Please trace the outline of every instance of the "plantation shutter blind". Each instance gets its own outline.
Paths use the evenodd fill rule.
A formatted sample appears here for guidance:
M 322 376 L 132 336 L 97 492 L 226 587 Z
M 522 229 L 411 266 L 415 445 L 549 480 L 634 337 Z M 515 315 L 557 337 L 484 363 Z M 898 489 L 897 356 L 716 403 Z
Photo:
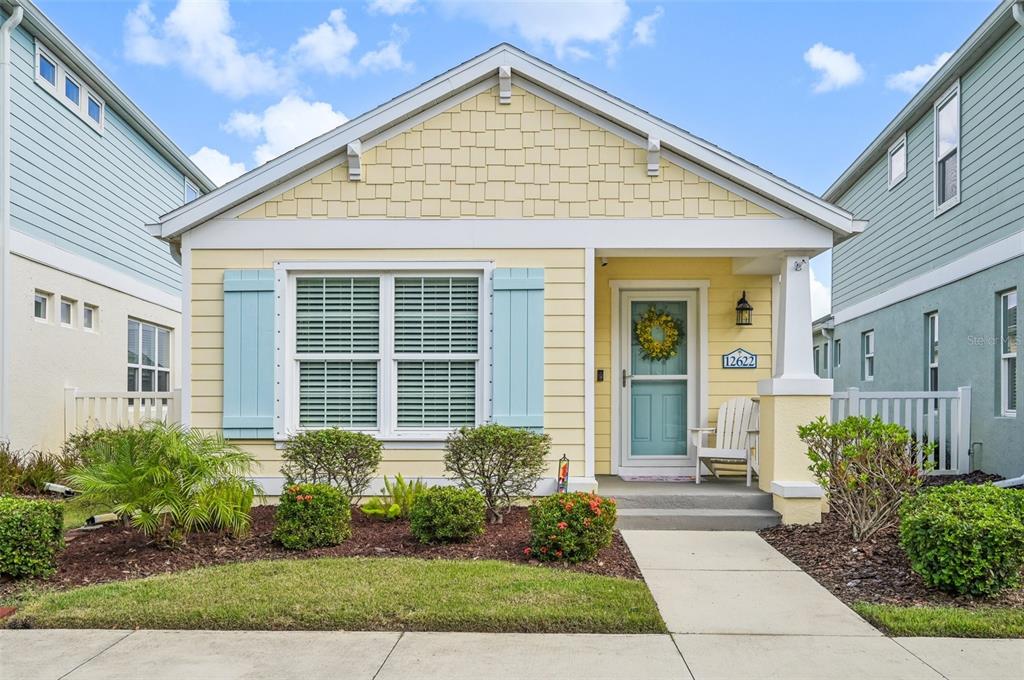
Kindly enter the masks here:
M 397 375 L 397 427 L 403 429 L 451 428 L 475 424 L 477 408 L 477 379 L 479 356 L 479 278 L 475 276 L 396 276 L 394 290 L 394 351 Z
M 378 389 L 380 338 L 380 282 L 378 277 L 302 277 L 296 283 L 295 343 L 299 367 L 299 427 L 339 427 L 355 429 L 376 429 L 378 425 Z
M 222 424 L 225 438 L 246 439 L 273 439 L 274 430 L 274 272 L 270 269 L 260 270 L 225 270 L 224 275 L 224 310 L 223 393 Z
M 497 423 L 537 430 L 543 429 L 544 410 L 543 387 L 544 369 L 544 269 L 503 268 L 494 270 L 493 276 L 492 377 L 492 420 Z

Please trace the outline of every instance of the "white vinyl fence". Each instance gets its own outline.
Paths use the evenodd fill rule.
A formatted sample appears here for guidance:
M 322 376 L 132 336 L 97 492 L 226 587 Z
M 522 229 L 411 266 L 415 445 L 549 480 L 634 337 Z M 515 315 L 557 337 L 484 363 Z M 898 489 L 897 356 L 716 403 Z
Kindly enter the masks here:
M 898 424 L 906 428 L 914 438 L 923 443 L 935 443 L 935 449 L 931 457 L 933 474 L 966 474 L 970 469 L 969 455 L 970 443 L 971 387 L 962 387 L 954 391 L 885 392 L 862 392 L 856 388 L 833 394 L 831 402 L 831 420 L 835 422 L 851 415 L 878 416 L 885 422 Z
M 77 432 L 102 428 L 130 427 L 149 421 L 159 421 L 170 424 L 180 422 L 181 397 L 180 390 L 165 392 L 90 392 L 72 388 L 65 388 L 65 437 Z

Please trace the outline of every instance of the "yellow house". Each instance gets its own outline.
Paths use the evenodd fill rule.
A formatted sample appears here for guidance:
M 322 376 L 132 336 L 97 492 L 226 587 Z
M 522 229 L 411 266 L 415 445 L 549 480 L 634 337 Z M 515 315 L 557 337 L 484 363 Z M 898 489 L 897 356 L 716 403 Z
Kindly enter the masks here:
M 386 443 L 380 476 L 398 473 L 441 483 L 443 440 L 454 427 L 493 421 L 542 429 L 553 441 L 551 473 L 536 489 L 541 494 L 554 491 L 557 459 L 569 458 L 571 488 L 597 489 L 599 477 L 689 479 L 699 472 L 692 428 L 714 426 L 720 405 L 734 396 L 759 400 L 758 482 L 787 522 L 817 519 L 821 492 L 810 481 L 795 426 L 826 412 L 832 381 L 817 379 L 812 368 L 809 259 L 862 228 L 850 214 L 695 136 L 664 122 L 509 45 L 500 45 L 165 216 L 152 232 L 180 249 L 184 272 L 183 417 L 190 426 L 222 431 L 258 457 L 262 483 L 271 495 L 281 489 L 280 448 L 291 432 L 332 425 L 371 432 Z M 638 333 L 654 316 L 653 340 L 669 338 L 660 355 Z M 748 325 L 737 325 L 741 297 L 752 307 Z

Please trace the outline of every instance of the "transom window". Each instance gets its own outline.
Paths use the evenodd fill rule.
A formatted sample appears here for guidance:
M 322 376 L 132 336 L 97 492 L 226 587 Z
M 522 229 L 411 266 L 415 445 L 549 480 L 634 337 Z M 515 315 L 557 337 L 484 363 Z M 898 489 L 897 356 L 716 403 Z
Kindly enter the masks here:
M 939 391 L 939 319 L 937 311 L 926 315 L 927 349 L 926 347 L 928 365 L 927 388 L 930 391 Z
M 1018 395 L 1017 388 L 1017 357 L 1019 349 L 1018 340 L 1018 300 L 1017 291 L 1013 289 L 1000 295 L 1000 336 L 999 342 L 1001 410 L 1003 416 L 1016 416 Z
M 72 299 L 62 297 L 60 301 L 60 323 L 65 326 L 71 327 L 73 324 L 75 303 Z
M 96 130 L 102 132 L 105 116 L 105 104 L 102 98 L 95 92 L 79 76 L 74 73 L 37 41 L 35 47 L 36 52 L 35 59 L 35 81 L 80 118 Z
M 169 329 L 139 320 L 129 318 L 127 330 L 127 391 L 132 392 L 167 392 L 170 388 L 170 348 L 171 334 Z
M 37 290 L 34 295 L 33 308 L 33 312 L 34 318 L 41 320 L 46 320 L 48 317 L 48 310 L 51 295 Z
M 906 136 L 905 134 L 889 148 L 888 155 L 888 187 L 893 187 L 905 178 L 907 174 L 907 153 Z
M 98 316 L 98 309 L 95 305 L 85 304 L 83 307 L 83 320 L 82 324 L 84 329 L 89 330 L 95 330 L 97 326 Z
M 958 203 L 960 194 L 960 108 L 959 85 L 958 83 L 936 103 L 934 112 L 935 124 L 935 197 L 936 211 L 940 212 Z
M 862 366 L 862 380 L 871 381 L 874 379 L 875 371 L 875 334 L 873 330 L 862 333 L 862 353 L 863 357 Z
M 297 414 L 292 425 L 302 429 L 332 427 L 374 432 L 383 436 L 440 435 L 456 427 L 479 423 L 481 411 L 481 276 L 475 273 L 398 272 L 315 275 L 295 275 L 294 282 L 294 328 L 293 355 L 297 392 Z

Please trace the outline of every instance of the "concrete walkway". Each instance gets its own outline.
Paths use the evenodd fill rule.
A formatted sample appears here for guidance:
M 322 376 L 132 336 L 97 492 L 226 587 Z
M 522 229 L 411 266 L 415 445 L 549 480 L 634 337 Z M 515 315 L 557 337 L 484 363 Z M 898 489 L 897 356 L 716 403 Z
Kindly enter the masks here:
M 342 678 L 346 680 L 512 678 L 548 679 L 580 677 L 594 680 L 636 678 L 655 680 L 837 679 L 910 680 L 1021 680 L 1024 676 L 1024 640 L 887 639 L 753 533 L 732 532 L 624 531 L 672 635 L 545 635 L 445 633 L 163 631 L 70 630 L 56 631 L 0 630 L 0 680 L 177 679 L 227 680 L 293 677 L 311 680 Z

